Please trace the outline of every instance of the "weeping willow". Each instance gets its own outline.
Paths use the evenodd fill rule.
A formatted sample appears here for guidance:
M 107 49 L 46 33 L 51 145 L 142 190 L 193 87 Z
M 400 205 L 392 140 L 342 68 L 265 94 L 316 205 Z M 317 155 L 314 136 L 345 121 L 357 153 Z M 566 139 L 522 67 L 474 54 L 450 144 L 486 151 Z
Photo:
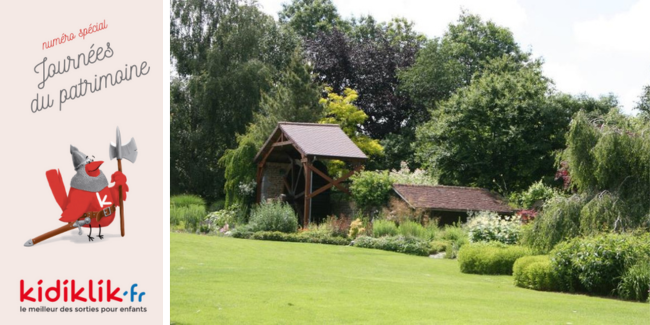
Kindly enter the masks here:
M 567 137 L 567 147 L 558 157 L 569 166 L 571 188 L 578 192 L 569 198 L 559 197 L 546 203 L 542 213 L 531 227 L 528 244 L 541 251 L 548 251 L 559 242 L 580 235 L 591 235 L 599 232 L 610 231 L 622 232 L 640 229 L 650 230 L 650 122 L 639 117 L 632 117 L 621 114 L 616 108 L 606 115 L 592 120 L 584 112 L 578 112 L 572 120 Z

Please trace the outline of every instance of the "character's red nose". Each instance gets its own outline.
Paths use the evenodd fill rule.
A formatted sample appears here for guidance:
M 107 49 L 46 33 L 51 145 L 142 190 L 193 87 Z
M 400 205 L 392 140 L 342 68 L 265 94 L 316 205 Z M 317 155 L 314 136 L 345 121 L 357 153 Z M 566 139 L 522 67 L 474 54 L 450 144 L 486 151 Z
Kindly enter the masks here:
M 103 161 L 93 161 L 95 162 L 91 162 L 85 165 L 85 169 L 87 174 L 92 177 L 95 177 L 99 175 L 100 173 L 99 168 L 103 163 Z

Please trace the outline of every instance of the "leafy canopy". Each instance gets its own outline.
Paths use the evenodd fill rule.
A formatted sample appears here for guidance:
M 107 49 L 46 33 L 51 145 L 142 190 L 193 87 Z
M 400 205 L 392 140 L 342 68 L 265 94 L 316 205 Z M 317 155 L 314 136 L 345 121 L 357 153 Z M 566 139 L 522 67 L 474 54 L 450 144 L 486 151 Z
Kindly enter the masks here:
M 313 37 L 318 31 L 327 32 L 335 27 L 344 28 L 347 24 L 339 15 L 337 10 L 331 0 L 294 0 L 290 3 L 282 3 L 282 9 L 278 14 L 279 22 L 287 24 L 302 37 Z
M 438 175 L 441 184 L 447 184 L 482 187 L 506 193 L 511 190 L 522 190 L 543 176 L 553 172 L 553 151 L 564 147 L 561 134 L 567 122 L 560 106 L 546 99 L 550 89 L 550 81 L 541 74 L 541 63 L 537 61 L 522 65 L 507 56 L 493 60 L 486 68 L 485 72 L 468 86 L 460 89 L 448 100 L 441 103 L 438 109 L 433 111 L 431 120 L 417 128 L 417 140 L 414 145 L 418 160 L 434 175 Z
M 430 108 L 434 108 L 438 102 L 447 99 L 459 88 L 468 85 L 475 73 L 481 73 L 491 59 L 507 56 L 514 62 L 521 63 L 528 61 L 530 55 L 521 51 L 510 30 L 506 28 L 498 26 L 491 21 L 484 22 L 479 16 L 463 11 L 457 22 L 449 26 L 443 37 L 431 39 L 417 55 L 417 59 L 413 65 L 399 73 L 400 88 L 409 94 L 414 103 Z
M 173 53 L 180 78 L 171 83 L 171 135 L 172 193 L 193 192 L 212 201 L 222 195 L 224 169 L 217 162 L 227 149 L 237 146 L 236 134 L 243 134 L 254 115 L 259 109 L 262 94 L 270 90 L 290 63 L 293 52 L 301 42 L 295 33 L 278 25 L 271 17 L 260 12 L 258 8 L 245 2 L 233 1 L 218 2 L 197 0 L 184 3 L 175 3 L 179 10 L 172 10 L 172 21 L 177 29 L 176 40 L 178 47 Z M 209 36 L 202 33 L 206 30 L 212 31 Z M 215 15 L 205 16 L 206 11 Z

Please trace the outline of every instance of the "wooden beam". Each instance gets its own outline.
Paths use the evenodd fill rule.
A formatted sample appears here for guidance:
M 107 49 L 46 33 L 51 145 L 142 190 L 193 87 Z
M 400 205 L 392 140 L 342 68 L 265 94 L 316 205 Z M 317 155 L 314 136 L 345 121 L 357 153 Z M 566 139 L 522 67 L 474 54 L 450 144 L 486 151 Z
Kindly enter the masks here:
M 339 184 L 346 180 L 350 177 L 356 172 L 362 169 L 364 167 L 360 165 L 358 165 L 351 171 L 347 173 L 343 176 L 326 185 L 322 187 L 310 194 L 312 198 L 321 193 L 325 191 L 333 186 L 335 186 L 340 189 L 344 192 L 349 195 L 351 194 L 348 188 L 345 187 Z
M 344 186 L 339 183 L 335 183 L 334 179 L 330 178 L 329 176 L 325 174 L 321 171 L 316 168 L 312 165 L 309 166 L 309 167 L 311 171 L 315 172 L 317 174 L 327 181 L 329 183 L 336 187 L 340 190 L 345 192 L 347 190 Z
M 288 145 L 292 145 L 294 143 L 291 141 L 280 141 L 282 142 L 277 142 L 272 145 L 274 147 L 279 147 Z
M 259 164 L 263 165 L 267 162 L 266 161 L 272 152 L 274 148 L 272 145 L 268 152 L 264 155 L 263 159 L 261 160 Z
M 304 207 L 303 224 L 303 228 L 307 228 L 309 224 L 309 221 L 311 213 L 311 183 L 312 185 L 311 173 L 307 171 L 309 171 L 309 166 L 311 163 L 307 160 L 306 162 L 303 157 L 303 163 L 304 169 L 303 167 L 305 178 L 305 190 Z

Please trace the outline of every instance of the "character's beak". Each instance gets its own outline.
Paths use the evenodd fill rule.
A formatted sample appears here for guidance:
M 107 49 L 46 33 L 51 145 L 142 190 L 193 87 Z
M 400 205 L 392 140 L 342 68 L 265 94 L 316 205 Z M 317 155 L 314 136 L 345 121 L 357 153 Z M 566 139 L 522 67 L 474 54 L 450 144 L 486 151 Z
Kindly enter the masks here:
M 99 173 L 99 168 L 103 163 L 103 161 L 95 161 L 87 164 L 85 166 L 86 173 L 90 176 L 97 176 Z

